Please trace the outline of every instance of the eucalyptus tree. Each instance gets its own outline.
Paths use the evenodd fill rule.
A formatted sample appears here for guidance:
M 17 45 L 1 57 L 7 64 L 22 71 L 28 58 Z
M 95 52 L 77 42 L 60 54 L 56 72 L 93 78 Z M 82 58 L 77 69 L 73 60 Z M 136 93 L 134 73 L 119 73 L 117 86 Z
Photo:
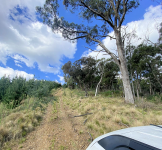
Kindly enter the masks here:
M 96 72 L 97 70 L 97 75 L 100 76 L 100 79 L 96 87 L 95 97 L 96 95 L 97 97 L 97 93 L 100 86 L 100 84 L 102 81 L 103 75 L 104 73 L 105 61 L 106 63 L 105 59 L 99 59 L 96 65 L 97 67 L 95 68 L 97 68 Z
M 88 89 L 92 86 L 92 82 L 94 78 L 95 68 L 96 70 L 95 66 L 96 64 L 96 60 L 91 57 L 82 57 L 81 59 L 77 60 L 72 64 L 71 61 L 70 61 L 66 63 L 62 66 L 62 69 L 64 73 L 64 77 L 66 80 L 64 81 L 68 83 L 66 84 L 72 83 L 72 81 L 75 85 L 76 84 L 81 87 L 85 92 L 87 97 L 88 95 Z
M 160 24 L 159 35 L 159 39 L 158 39 L 160 44 L 162 44 L 162 23 Z
M 129 73 L 129 74 L 131 81 L 132 86 L 132 90 L 134 98 L 135 99 L 134 82 L 133 84 L 134 80 L 134 77 L 133 79 L 134 73 L 134 68 L 132 66 L 132 62 L 133 64 L 132 60 L 132 56 L 134 52 L 134 50 L 137 48 L 134 46 L 130 44 L 132 43 L 129 43 L 126 47 L 126 53 L 127 65 Z
M 101 84 L 103 84 L 101 85 L 105 84 L 107 85 L 107 89 L 112 90 L 118 89 L 117 81 L 117 77 L 119 74 L 118 75 L 119 69 L 118 65 L 113 62 L 115 61 L 110 60 L 109 59 L 105 65 L 104 70 L 104 72 L 103 79 Z
M 161 89 L 162 91 L 162 76 L 161 72 L 162 60 L 162 56 L 159 48 L 149 45 L 149 46 L 140 44 L 136 49 L 135 49 L 128 63 L 129 65 L 127 66 L 131 66 L 131 70 L 133 73 L 134 79 L 133 79 L 136 84 L 137 97 L 138 96 L 139 98 L 139 89 L 141 94 L 141 89 L 140 87 L 142 79 L 145 80 L 147 80 L 147 82 L 149 85 L 150 94 L 152 94 L 153 88 L 157 91 L 160 92 Z M 143 83 L 144 85 L 144 80 Z
M 125 55 L 123 38 L 122 37 L 121 29 L 127 13 L 138 7 L 139 3 L 138 0 L 63 0 L 63 3 L 68 11 L 69 9 L 71 13 L 77 13 L 79 17 L 90 22 L 96 20 L 96 25 L 89 26 L 82 24 L 70 23 L 63 18 L 59 16 L 59 10 L 60 2 L 57 0 L 46 0 L 46 1 L 43 7 L 36 7 L 37 11 L 42 17 L 44 23 L 51 27 L 54 32 L 62 32 L 62 35 L 65 39 L 75 41 L 78 39 L 83 39 L 89 44 L 98 44 L 102 49 L 104 51 L 112 57 L 115 63 L 119 66 L 122 77 L 125 95 L 125 101 L 129 103 L 134 103 L 134 101 L 130 84 L 128 72 Z M 104 37 L 109 37 L 116 40 L 118 56 L 113 53 L 106 47 L 102 41 Z M 110 29 L 113 29 L 115 37 L 111 37 L 109 34 Z
M 80 79 L 79 77 L 82 73 L 80 64 L 79 64 L 76 62 L 75 61 L 73 65 L 71 62 L 72 61 L 69 61 L 63 65 L 61 69 L 63 70 L 64 74 L 64 79 L 68 86 L 68 88 L 74 89 L 72 88 L 76 87 L 73 85 L 78 84 L 76 85 L 81 86 L 81 83 L 79 79 Z
M 96 60 L 92 57 L 88 56 L 90 57 L 83 57 L 79 60 L 78 61 L 80 62 L 84 75 L 82 75 L 82 80 L 83 80 L 85 84 L 84 83 L 84 88 L 88 89 L 93 87 L 93 83 L 95 82 L 95 78 L 96 66 Z

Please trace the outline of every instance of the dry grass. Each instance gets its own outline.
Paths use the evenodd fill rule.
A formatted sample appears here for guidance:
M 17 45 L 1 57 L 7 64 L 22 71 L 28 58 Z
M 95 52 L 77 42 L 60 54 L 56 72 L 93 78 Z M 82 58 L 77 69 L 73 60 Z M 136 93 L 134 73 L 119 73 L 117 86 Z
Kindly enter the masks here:
M 1 125 L 0 132 L 1 138 L 0 136 L 0 141 L 1 147 L 3 143 L 12 139 L 17 139 L 25 136 L 27 136 L 25 135 L 35 129 L 33 128 L 38 125 L 42 117 L 42 113 L 38 112 L 32 112 L 25 111 L 17 113 L 12 113 L 12 114 L 5 118 L 3 124 Z
M 84 96 L 84 92 L 78 90 L 74 90 L 66 89 L 64 91 L 63 98 L 64 102 L 70 107 L 78 112 L 77 116 L 78 115 L 80 114 L 93 113 L 92 115 L 84 116 L 84 119 L 87 119 L 86 125 L 88 129 L 93 136 L 93 138 L 95 138 L 105 133 L 107 133 L 116 130 L 129 127 L 141 126 L 145 125 L 154 124 L 159 125 L 157 124 L 162 124 L 162 114 L 161 110 L 162 106 L 161 104 L 158 105 L 153 103 L 142 101 L 139 102 L 135 105 L 128 104 L 124 103 L 124 99 L 120 97 L 113 98 L 111 97 L 104 97 L 100 95 L 96 97 L 92 96 L 94 94 L 91 94 L 91 96 L 87 97 Z
M 0 105 L 1 112 L 7 116 L 2 116 L 1 114 L 0 133 L 0 147 L 4 146 L 4 149 L 10 149 L 10 144 L 11 146 L 13 141 L 13 144 L 16 140 L 25 137 L 29 132 L 33 131 L 36 126 L 39 125 L 39 124 L 42 119 L 42 118 L 46 105 L 42 103 L 38 102 L 37 103 L 38 99 L 33 98 L 27 99 L 26 99 L 20 106 L 15 109 L 11 110 L 6 108 L 5 105 L 1 104 Z M 5 146 L 8 145 L 8 141 L 10 141 L 10 142 L 9 146 Z M 41 105 L 41 109 L 40 107 Z

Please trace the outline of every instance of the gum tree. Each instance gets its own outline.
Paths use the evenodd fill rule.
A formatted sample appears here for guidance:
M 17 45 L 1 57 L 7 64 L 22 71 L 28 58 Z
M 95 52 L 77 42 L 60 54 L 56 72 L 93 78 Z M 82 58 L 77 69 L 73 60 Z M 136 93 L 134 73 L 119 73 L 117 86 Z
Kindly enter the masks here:
M 121 33 L 121 28 L 122 24 L 125 19 L 127 13 L 131 11 L 139 5 L 138 0 L 63 0 L 63 3 L 68 11 L 69 9 L 71 13 L 76 13 L 81 18 L 90 22 L 95 20 L 95 24 L 90 25 L 78 24 L 74 22 L 70 23 L 62 17 L 59 16 L 59 11 L 60 1 L 56 0 L 46 0 L 46 1 L 43 7 L 36 7 L 37 11 L 42 17 L 44 23 L 51 27 L 54 32 L 61 32 L 63 37 L 68 40 L 75 41 L 78 39 L 83 39 L 89 44 L 98 44 L 102 49 L 102 50 L 111 56 L 116 64 L 119 66 L 122 77 L 123 84 L 125 96 L 125 102 L 134 103 L 133 95 L 130 84 L 128 71 L 126 62 L 124 46 L 124 40 Z M 113 53 L 106 47 L 102 41 L 105 37 L 109 37 L 116 40 L 116 44 L 117 48 L 118 56 Z M 114 31 L 115 37 L 108 36 L 110 29 Z

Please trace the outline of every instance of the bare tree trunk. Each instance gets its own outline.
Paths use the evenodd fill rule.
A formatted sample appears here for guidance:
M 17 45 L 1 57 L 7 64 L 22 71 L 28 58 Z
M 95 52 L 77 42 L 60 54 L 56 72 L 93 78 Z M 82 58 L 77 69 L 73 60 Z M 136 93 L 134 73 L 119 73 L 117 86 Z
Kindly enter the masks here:
M 139 100 L 139 93 L 138 86 L 138 82 L 136 80 L 136 88 L 137 96 L 137 100 Z
M 97 85 L 95 95 L 96 97 L 97 95 L 98 88 L 102 80 L 103 74 L 103 72 L 102 72 L 100 80 Z
M 151 81 L 150 82 L 150 96 L 152 93 Z
M 138 101 L 139 99 L 139 89 L 138 76 L 138 72 L 137 75 L 137 79 L 136 84 L 137 96 Z
M 140 78 L 139 87 L 140 93 L 142 93 L 141 86 L 141 72 L 140 74 Z
M 134 99 L 135 101 L 135 95 L 134 88 L 133 79 L 132 70 L 131 72 L 131 76 L 132 84 L 132 88 L 133 92 L 132 90 Z
M 125 55 L 124 48 L 124 44 L 122 42 L 121 33 L 122 32 L 118 31 L 118 29 L 113 30 L 115 31 L 116 43 L 118 52 L 119 62 L 120 60 L 119 65 L 119 66 L 122 77 L 123 84 L 125 96 L 125 102 L 134 104 L 134 100 L 130 84 L 129 76 L 127 67 Z
M 84 83 L 84 90 L 86 94 L 85 96 L 87 97 L 88 95 L 88 91 L 86 85 Z

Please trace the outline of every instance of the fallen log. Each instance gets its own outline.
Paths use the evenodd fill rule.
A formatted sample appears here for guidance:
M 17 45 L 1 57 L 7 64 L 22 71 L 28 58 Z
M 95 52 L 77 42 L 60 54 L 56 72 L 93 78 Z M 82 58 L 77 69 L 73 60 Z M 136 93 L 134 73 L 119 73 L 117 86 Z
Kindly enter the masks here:
M 90 133 L 88 132 L 89 135 L 91 139 L 91 143 L 93 140 L 93 139 Z
M 79 117 L 89 115 L 94 113 L 87 113 L 86 114 L 75 116 L 72 117 Z

